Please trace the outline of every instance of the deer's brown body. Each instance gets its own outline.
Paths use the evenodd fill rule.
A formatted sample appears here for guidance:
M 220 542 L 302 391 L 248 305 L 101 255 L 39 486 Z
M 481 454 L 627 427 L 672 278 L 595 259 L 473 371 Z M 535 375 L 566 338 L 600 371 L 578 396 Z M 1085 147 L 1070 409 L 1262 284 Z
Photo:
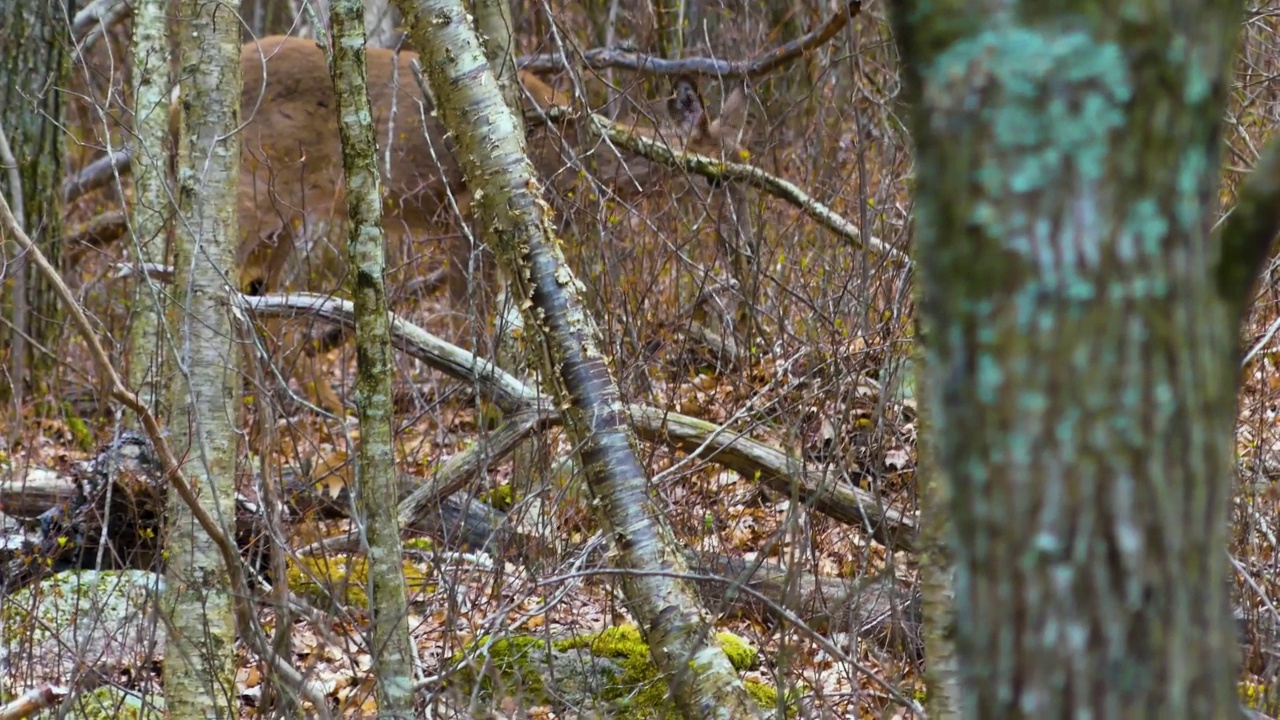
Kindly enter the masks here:
M 243 45 L 241 59 L 243 78 L 239 222 L 244 242 L 241 249 L 242 267 L 262 276 L 254 279 L 270 290 L 278 288 L 295 240 L 346 220 L 341 146 L 334 89 L 323 51 L 311 40 L 287 37 L 270 37 Z M 384 190 L 384 222 L 389 236 L 422 240 L 440 232 L 447 190 L 462 193 L 463 181 L 460 166 L 440 124 L 422 98 L 409 65 L 415 54 L 370 48 L 367 54 L 368 87 L 378 150 L 377 162 Z M 552 89 L 533 75 L 521 73 L 521 81 L 545 108 L 559 100 Z
M 260 292 L 294 289 L 322 292 L 336 289 L 345 273 L 345 254 L 339 250 L 346 218 L 341 146 L 334 89 L 324 53 L 312 40 L 275 36 L 244 44 L 241 57 L 243 78 L 239 223 L 242 240 L 239 255 L 242 287 Z M 439 237 L 453 226 L 446 202 L 448 192 L 457 193 L 464 208 L 467 204 L 461 167 L 440 123 L 420 91 L 410 65 L 416 54 L 369 47 L 367 54 L 367 76 L 384 198 L 384 223 L 390 248 L 409 248 L 425 253 L 449 252 L 454 269 L 449 282 L 455 298 L 466 290 L 465 277 L 456 269 L 470 248 L 459 240 L 441 243 Z M 624 124 L 637 134 L 665 142 L 670 148 L 712 155 L 736 152 L 747 107 L 740 90 L 727 101 L 720 119 L 711 123 L 693 80 L 679 78 L 663 110 L 637 113 L 636 120 Z M 615 150 L 599 142 L 587 142 L 590 133 L 570 123 L 539 129 L 529 144 L 535 167 L 556 192 L 564 192 L 581 177 L 561 151 L 566 145 L 584 158 L 602 183 L 624 196 L 667 181 L 657 175 L 671 172 L 642 161 L 624 162 Z M 525 92 L 526 112 L 569 106 L 568 98 L 528 72 L 518 74 Z M 330 237 L 337 242 L 322 259 L 317 244 Z M 336 397 L 315 385 L 325 404 L 334 405 Z

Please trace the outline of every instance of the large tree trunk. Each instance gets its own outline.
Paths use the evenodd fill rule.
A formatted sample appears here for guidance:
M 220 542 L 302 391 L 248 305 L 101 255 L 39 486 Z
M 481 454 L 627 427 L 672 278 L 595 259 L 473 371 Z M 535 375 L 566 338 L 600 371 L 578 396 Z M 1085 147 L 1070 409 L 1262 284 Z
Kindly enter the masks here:
M 1070 2 L 1016 6 L 904 1 L 893 6 L 917 149 L 916 237 L 933 461 L 946 470 L 955 578 L 955 627 L 964 716 L 976 718 L 1224 718 L 1239 713 L 1234 689 L 1237 653 L 1229 609 L 1226 543 L 1227 500 L 1232 474 L 1237 328 L 1243 310 L 1238 284 L 1228 285 L 1210 229 L 1217 216 L 1223 116 L 1241 5 L 1224 2 L 1145 3 L 1126 0 L 1112 3 Z
M 392 408 L 390 328 L 384 278 L 385 263 L 380 182 L 375 159 L 376 149 L 366 77 L 364 19 L 360 0 L 334 0 L 330 7 L 333 32 L 332 65 L 343 150 L 343 161 L 350 223 L 347 248 L 350 268 L 354 271 L 357 371 L 355 400 L 360 432 L 357 483 L 357 504 L 369 561 L 369 607 L 373 623 L 370 650 L 378 683 L 379 718 L 414 718 L 413 648 L 409 632 L 407 604 L 397 512 L 398 492 L 392 443 Z
M 0 0 L 0 78 L 0 134 L 0 191 L 7 195 L 19 225 L 27 229 L 49 259 L 57 264 L 61 254 L 62 209 L 59 201 L 65 133 L 62 122 L 63 96 L 69 52 L 57 39 L 65 37 L 61 4 L 47 0 Z M 22 400 L 24 386 L 41 395 L 46 391 L 57 358 L 56 343 L 62 325 L 60 305 L 43 276 L 30 275 L 25 255 L 8 247 L 5 272 L 10 280 L 3 302 L 10 323 L 0 329 L 0 347 L 7 348 L 8 364 L 0 384 L 0 401 Z
M 227 279 L 236 277 L 235 250 L 238 234 L 236 210 L 239 152 L 240 49 L 238 16 L 239 2 L 208 3 L 190 0 L 180 5 L 183 130 L 180 134 L 178 189 L 180 211 L 175 252 L 175 313 L 176 363 L 186 382 L 175 383 L 173 401 L 173 445 L 185 462 L 184 471 L 204 511 L 228 528 L 235 513 L 236 417 L 240 391 L 239 358 L 227 296 Z M 209 535 L 198 526 L 191 508 L 174 493 L 168 507 L 167 582 L 163 605 L 168 616 L 169 640 L 164 676 L 167 708 L 173 718 L 236 718 L 238 706 L 234 680 L 236 635 L 227 569 Z
M 468 186 L 474 189 L 481 222 L 494 226 L 499 260 L 518 297 L 548 385 L 554 388 L 570 438 L 581 450 L 582 464 L 597 508 L 615 540 L 620 564 L 638 572 L 625 576 L 623 585 L 628 607 L 643 630 L 657 666 L 669 682 L 675 702 L 687 718 L 754 718 L 760 714 L 711 631 L 710 620 L 684 574 L 688 572 L 670 528 L 661 520 L 649 496 L 647 478 L 635 455 L 636 440 L 624 421 L 617 385 L 601 352 L 598 329 L 586 313 L 580 294 L 581 285 L 568 268 L 553 236 L 551 217 L 510 108 L 504 103 L 477 36 L 459 0 L 401 0 L 401 13 L 410 20 L 412 40 L 423 51 L 425 70 L 443 122 L 454 134 Z

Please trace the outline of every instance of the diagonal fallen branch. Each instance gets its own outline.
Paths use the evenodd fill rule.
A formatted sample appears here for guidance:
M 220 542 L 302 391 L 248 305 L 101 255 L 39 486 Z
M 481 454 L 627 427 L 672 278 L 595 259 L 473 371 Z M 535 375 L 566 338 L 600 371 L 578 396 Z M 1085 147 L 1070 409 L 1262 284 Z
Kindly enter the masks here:
M 685 152 L 677 153 L 665 144 L 630 133 L 601 115 L 592 114 L 586 119 L 590 128 L 610 142 L 646 159 L 702 176 L 713 182 L 736 182 L 743 183 L 787 202 L 855 248 L 883 257 L 895 266 L 910 268 L 911 262 L 906 254 L 875 236 L 864 236 L 858 227 L 790 182 L 749 164 L 724 161 L 711 157 Z
M 88 193 L 106 185 L 117 177 L 131 174 L 132 147 L 126 144 L 124 147 L 99 157 L 74 174 L 64 179 L 61 189 L 63 202 L 69 204 Z
M 821 471 L 805 470 L 801 459 L 738 432 L 694 418 L 648 406 L 634 404 L 626 407 L 638 436 L 649 442 L 665 444 L 736 471 L 746 477 L 757 479 L 776 491 L 789 496 L 794 486 L 800 501 L 841 522 L 866 528 L 879 541 L 897 550 L 914 551 L 916 522 L 913 515 L 879 502 L 875 495 L 853 485 L 846 480 Z M 507 411 L 537 411 L 549 401 L 514 376 L 483 359 L 434 336 L 415 325 L 392 314 L 392 343 L 397 349 L 459 381 L 470 384 Z M 348 328 L 354 325 L 353 303 L 338 298 L 308 294 L 232 296 L 236 306 L 263 316 L 288 317 L 302 312 Z

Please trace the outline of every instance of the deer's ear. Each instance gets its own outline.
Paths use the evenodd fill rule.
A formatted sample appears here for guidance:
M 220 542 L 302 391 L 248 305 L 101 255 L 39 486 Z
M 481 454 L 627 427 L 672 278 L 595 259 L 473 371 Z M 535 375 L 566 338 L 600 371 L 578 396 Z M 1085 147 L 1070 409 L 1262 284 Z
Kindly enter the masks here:
M 672 94 L 668 101 L 668 110 L 673 119 L 684 129 L 691 133 L 696 130 L 707 131 L 709 127 L 704 104 L 696 83 L 690 76 L 679 76 L 673 81 Z

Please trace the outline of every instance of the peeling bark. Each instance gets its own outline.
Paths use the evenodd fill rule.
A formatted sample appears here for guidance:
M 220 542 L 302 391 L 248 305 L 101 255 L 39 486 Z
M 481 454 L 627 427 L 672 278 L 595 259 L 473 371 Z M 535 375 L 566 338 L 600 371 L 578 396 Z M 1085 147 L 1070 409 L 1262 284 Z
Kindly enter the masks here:
M 603 523 L 610 529 L 623 566 L 640 572 L 624 576 L 624 597 L 671 688 L 674 700 L 686 717 L 727 718 L 759 717 L 759 711 L 712 634 L 710 619 L 689 582 L 679 578 L 687 571 L 674 536 L 657 511 L 648 492 L 647 478 L 635 455 L 635 439 L 626 425 L 616 383 L 599 348 L 598 332 L 581 302 L 581 283 L 571 274 L 555 241 L 552 222 L 512 112 L 503 101 L 478 39 L 459 1 L 439 0 L 414 3 L 404 0 L 399 8 L 410 21 L 413 43 L 424 51 L 425 73 L 438 102 L 437 109 L 457 140 L 468 185 L 475 189 L 481 222 L 490 223 L 499 259 L 521 304 L 529 334 L 536 342 L 545 379 L 560 402 L 568 434 L 581 449 L 582 464 Z

